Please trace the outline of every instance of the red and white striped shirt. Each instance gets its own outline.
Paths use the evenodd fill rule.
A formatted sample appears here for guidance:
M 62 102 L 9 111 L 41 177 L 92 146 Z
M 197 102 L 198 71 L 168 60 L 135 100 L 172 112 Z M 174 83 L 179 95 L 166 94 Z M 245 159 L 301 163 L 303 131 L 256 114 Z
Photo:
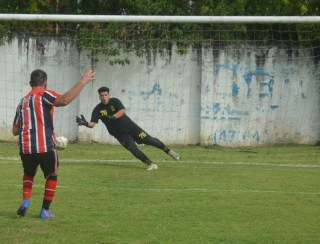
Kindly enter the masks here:
M 17 108 L 16 113 L 13 124 L 13 126 L 20 129 L 19 142 L 20 149 L 20 153 L 25 154 L 42 153 L 47 152 L 51 150 L 55 147 L 53 142 L 53 138 L 54 129 L 53 125 L 54 103 L 56 98 L 60 96 L 57 92 L 50 90 L 45 90 L 37 88 L 33 88 L 31 92 L 29 93 L 22 99 Z

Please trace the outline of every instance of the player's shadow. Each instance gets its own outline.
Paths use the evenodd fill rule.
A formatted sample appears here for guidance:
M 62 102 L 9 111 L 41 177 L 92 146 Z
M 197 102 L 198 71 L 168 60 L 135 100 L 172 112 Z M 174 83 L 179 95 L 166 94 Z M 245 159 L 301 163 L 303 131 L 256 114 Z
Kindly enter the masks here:
M 18 220 L 34 218 L 39 218 L 39 215 L 34 213 L 28 213 L 27 216 L 23 217 L 20 216 L 16 214 L 17 209 L 12 209 L 12 211 L 0 211 L 0 216 L 4 219 Z

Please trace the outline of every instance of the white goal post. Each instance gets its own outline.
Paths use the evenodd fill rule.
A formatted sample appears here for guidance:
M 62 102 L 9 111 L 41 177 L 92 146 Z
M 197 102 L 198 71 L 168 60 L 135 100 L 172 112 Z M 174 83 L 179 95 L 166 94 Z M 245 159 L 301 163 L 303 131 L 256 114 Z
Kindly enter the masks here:
M 142 22 L 165 23 L 269 23 L 320 23 L 320 16 L 143 16 L 145 15 L 138 16 L 116 15 L 77 15 L 33 14 L 0 14 L 0 20 L 3 21 L 43 21 L 66 22 L 113 22 L 136 23 Z

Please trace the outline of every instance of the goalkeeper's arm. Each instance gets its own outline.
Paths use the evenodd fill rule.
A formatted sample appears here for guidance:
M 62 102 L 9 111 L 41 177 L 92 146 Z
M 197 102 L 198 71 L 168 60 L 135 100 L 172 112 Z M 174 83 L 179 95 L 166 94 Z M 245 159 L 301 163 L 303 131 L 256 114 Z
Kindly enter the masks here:
M 96 123 L 94 122 L 89 121 L 87 126 L 88 128 L 92 128 L 95 127 Z
M 78 125 L 79 126 L 83 125 L 89 128 L 93 128 L 96 124 L 95 122 L 90 122 L 92 121 L 87 122 L 87 121 L 83 115 L 81 115 L 81 117 L 76 116 L 76 121 Z

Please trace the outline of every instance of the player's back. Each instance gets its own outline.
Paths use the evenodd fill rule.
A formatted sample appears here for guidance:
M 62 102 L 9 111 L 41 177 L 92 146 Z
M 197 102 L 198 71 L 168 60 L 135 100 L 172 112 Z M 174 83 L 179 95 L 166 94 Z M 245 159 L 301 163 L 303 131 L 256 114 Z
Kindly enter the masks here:
M 54 145 L 52 140 L 53 128 L 53 106 L 56 95 L 54 92 L 40 89 L 34 89 L 24 97 L 21 101 L 19 105 L 19 111 L 21 133 L 20 136 L 20 151 L 25 154 L 36 153 L 41 153 L 49 151 L 53 149 Z

